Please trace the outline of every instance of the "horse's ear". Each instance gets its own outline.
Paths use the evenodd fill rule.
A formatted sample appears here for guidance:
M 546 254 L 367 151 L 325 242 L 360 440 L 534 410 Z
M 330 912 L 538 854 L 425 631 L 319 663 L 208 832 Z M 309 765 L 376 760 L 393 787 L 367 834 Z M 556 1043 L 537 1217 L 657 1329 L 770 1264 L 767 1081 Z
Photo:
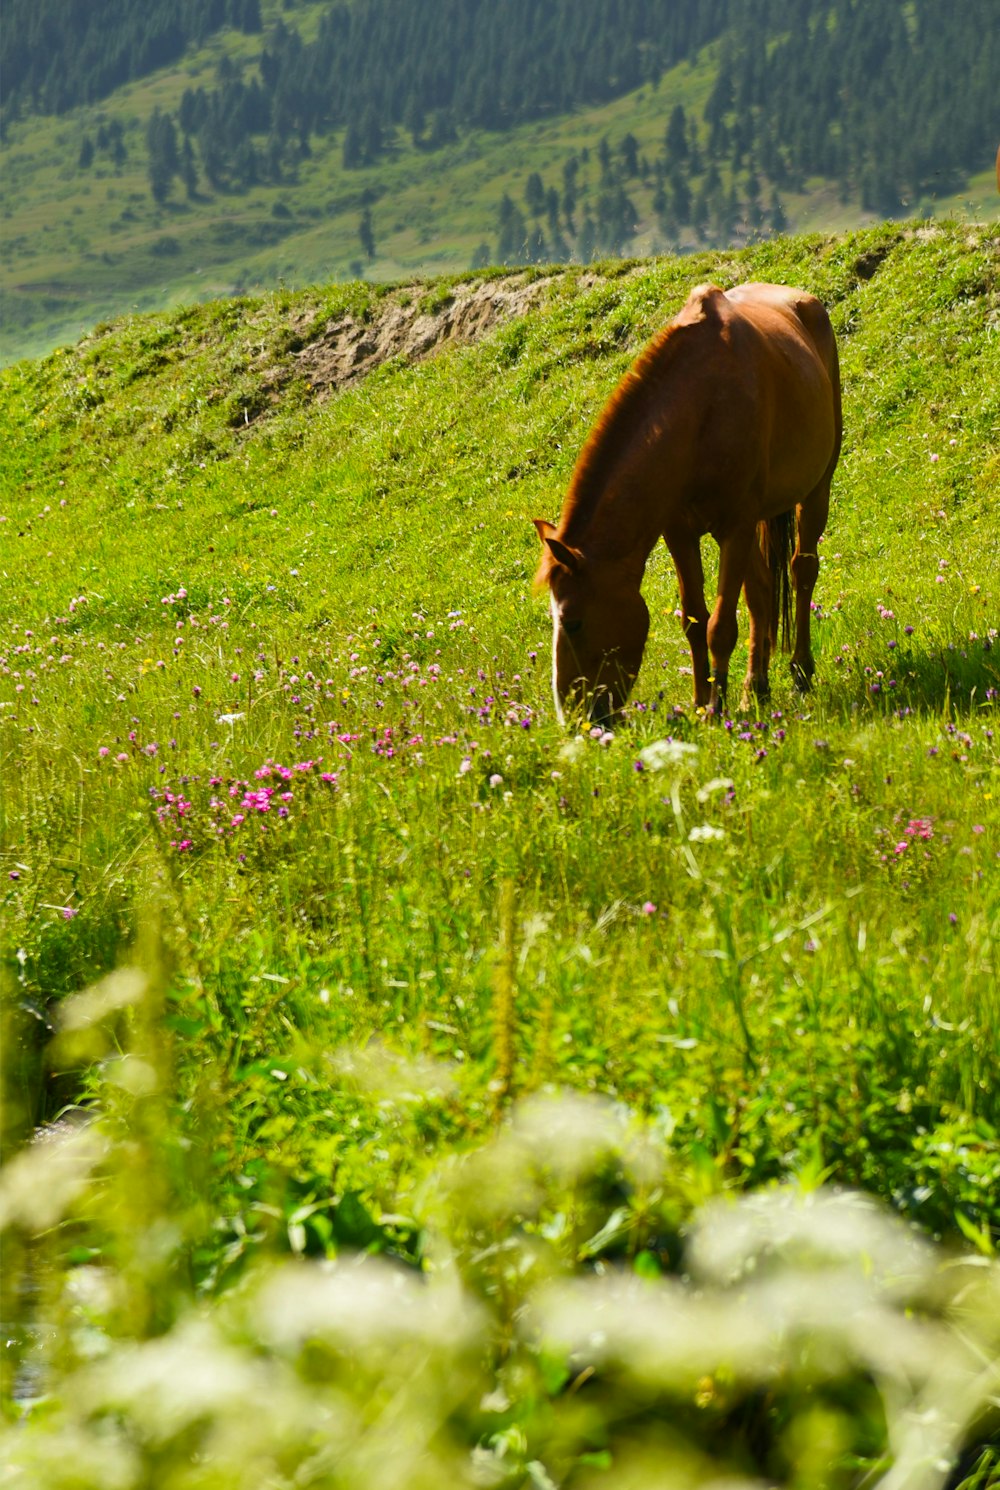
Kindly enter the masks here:
M 577 550 L 571 548 L 556 537 L 556 528 L 548 521 L 541 519 L 534 519 L 533 521 L 542 544 L 546 546 L 555 562 L 575 574 L 579 569 L 582 556 Z
M 556 538 L 552 537 L 546 537 L 545 542 L 554 560 L 572 573 L 577 573 L 580 568 L 582 557 L 579 551 L 569 547 Z

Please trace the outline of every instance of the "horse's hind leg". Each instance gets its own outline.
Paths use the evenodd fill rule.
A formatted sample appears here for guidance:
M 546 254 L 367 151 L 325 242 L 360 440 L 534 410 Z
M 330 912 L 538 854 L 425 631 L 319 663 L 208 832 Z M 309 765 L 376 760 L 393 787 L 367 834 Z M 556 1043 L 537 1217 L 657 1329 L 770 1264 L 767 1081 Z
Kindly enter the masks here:
M 793 680 L 800 690 L 808 691 L 815 668 L 810 641 L 811 601 L 819 569 L 818 545 L 825 528 L 829 510 L 830 478 L 829 474 L 797 508 L 797 541 L 791 564 L 795 588 L 795 612 L 796 634 L 791 666 Z
M 767 557 L 762 550 L 759 540 L 755 540 L 751 546 L 744 587 L 744 593 L 749 614 L 749 649 L 747 673 L 744 681 L 742 707 L 748 708 L 754 696 L 761 700 L 770 694 L 768 671 L 770 665 L 773 594 L 773 582 Z

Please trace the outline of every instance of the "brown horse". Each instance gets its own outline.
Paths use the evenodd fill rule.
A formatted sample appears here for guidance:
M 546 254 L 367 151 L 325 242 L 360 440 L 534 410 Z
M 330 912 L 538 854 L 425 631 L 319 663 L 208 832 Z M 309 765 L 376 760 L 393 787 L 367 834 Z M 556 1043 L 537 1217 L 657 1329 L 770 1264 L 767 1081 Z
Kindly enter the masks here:
M 767 694 L 769 659 L 781 623 L 786 647 L 790 620 L 788 568 L 794 514 L 798 540 L 790 563 L 795 586 L 793 676 L 799 688 L 808 689 L 814 668 L 810 645 L 810 603 L 818 571 L 817 544 L 826 524 L 831 479 L 838 460 L 842 433 L 840 382 L 835 338 L 824 306 L 805 291 L 766 284 L 746 284 L 727 291 L 707 284 L 693 290 L 681 312 L 651 341 L 611 396 L 577 460 L 559 525 L 534 520 L 544 551 L 535 584 L 549 584 L 553 625 L 553 687 L 560 720 L 565 703 L 586 704 L 591 719 L 605 721 L 625 703 L 640 668 L 650 617 L 640 589 L 648 556 L 662 534 L 676 565 L 685 634 L 691 646 L 695 704 L 718 712 L 724 703 L 730 658 L 737 639 L 736 605 L 742 587 L 750 614 L 749 659 L 744 696 Z M 700 539 L 710 532 L 720 546 L 718 595 L 710 618 L 705 601 Z

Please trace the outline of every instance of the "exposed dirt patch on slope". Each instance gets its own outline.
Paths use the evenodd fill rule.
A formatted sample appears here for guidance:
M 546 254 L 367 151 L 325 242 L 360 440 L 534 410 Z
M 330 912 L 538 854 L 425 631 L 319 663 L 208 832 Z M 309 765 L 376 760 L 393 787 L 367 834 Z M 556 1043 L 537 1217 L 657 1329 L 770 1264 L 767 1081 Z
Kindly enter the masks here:
M 330 320 L 320 330 L 301 328 L 308 338 L 293 355 L 294 370 L 322 397 L 356 383 L 385 361 L 395 358 L 419 361 L 446 347 L 474 342 L 505 322 L 524 313 L 543 299 L 549 279 L 517 275 L 454 286 L 443 296 L 428 300 L 426 286 L 407 287 L 373 306 L 366 318 L 349 314 Z

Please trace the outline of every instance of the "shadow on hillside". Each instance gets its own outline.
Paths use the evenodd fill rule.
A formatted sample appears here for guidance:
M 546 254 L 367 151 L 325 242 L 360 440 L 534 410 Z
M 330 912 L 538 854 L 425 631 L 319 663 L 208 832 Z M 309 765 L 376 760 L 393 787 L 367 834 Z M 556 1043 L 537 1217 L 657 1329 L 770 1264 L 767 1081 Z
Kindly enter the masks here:
M 822 658 L 818 667 L 819 687 L 826 685 L 842 697 L 854 713 L 861 705 L 886 714 L 909 712 L 962 715 L 1000 707 L 1000 651 L 994 649 L 990 638 L 954 642 L 934 652 L 900 648 L 880 667 L 855 660 L 849 672 L 843 675 L 830 658 Z
M 773 660 L 771 670 L 772 694 L 745 709 L 740 706 L 745 650 L 739 649 L 734 655 L 726 717 L 732 720 L 769 719 L 775 710 L 796 712 L 799 707 L 811 710 L 814 705 L 829 714 L 891 718 L 919 715 L 942 717 L 958 722 L 997 713 L 1000 728 L 1000 647 L 995 648 L 989 638 L 953 643 L 938 651 L 898 650 L 883 669 L 854 658 L 838 667 L 836 653 L 818 656 L 814 690 L 803 696 L 791 689 L 788 658 L 782 654 Z M 678 720 L 697 715 L 685 686 L 690 677 L 686 667 L 681 676 L 664 687 L 640 687 L 626 708 L 622 723 L 639 724 L 651 715 Z

